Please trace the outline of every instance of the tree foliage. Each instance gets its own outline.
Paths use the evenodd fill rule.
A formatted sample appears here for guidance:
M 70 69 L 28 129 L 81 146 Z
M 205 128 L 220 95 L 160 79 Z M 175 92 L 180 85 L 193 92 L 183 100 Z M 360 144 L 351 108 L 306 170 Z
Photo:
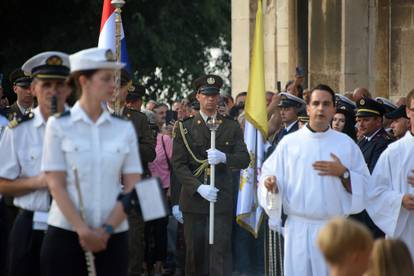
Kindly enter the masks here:
M 217 64 L 219 69 L 228 68 L 230 61 L 229 49 L 230 45 L 230 0 L 126 0 L 122 15 L 130 62 L 136 78 L 150 88 L 152 98 L 156 98 L 161 92 L 165 93 L 165 98 L 170 99 L 188 92 L 193 78 L 206 72 L 210 58 L 210 48 L 219 48 L 223 50 L 223 54 Z M 0 46 L 0 71 L 7 75 L 13 69 L 22 65 L 25 60 L 40 52 L 50 50 L 57 50 L 70 53 L 97 45 L 103 0 L 73 0 L 67 1 L 45 0 L 34 1 L 12 0 L 2 0 L 0 4 L 0 20 L 2 28 L 2 42 Z

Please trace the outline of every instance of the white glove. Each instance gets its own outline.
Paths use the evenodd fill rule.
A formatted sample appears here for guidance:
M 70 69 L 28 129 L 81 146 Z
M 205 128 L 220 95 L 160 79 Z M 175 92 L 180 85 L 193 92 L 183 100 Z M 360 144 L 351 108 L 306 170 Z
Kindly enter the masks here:
M 211 202 L 216 202 L 217 200 L 217 192 L 220 191 L 216 188 L 209 185 L 208 185 L 203 184 L 198 187 L 197 191 L 202 197 Z
M 183 217 L 182 213 L 179 208 L 179 205 L 174 205 L 172 208 L 172 213 L 174 217 L 179 223 L 183 224 Z
M 284 228 L 282 227 L 282 223 L 281 219 L 277 218 L 279 219 L 270 218 L 270 216 L 268 220 L 268 225 L 269 227 L 272 231 L 282 233 L 280 234 L 284 235 Z
M 221 163 L 226 163 L 226 157 L 225 153 L 222 152 L 216 149 L 209 149 L 208 151 L 207 149 L 208 159 L 208 163 L 211 165 L 215 165 Z

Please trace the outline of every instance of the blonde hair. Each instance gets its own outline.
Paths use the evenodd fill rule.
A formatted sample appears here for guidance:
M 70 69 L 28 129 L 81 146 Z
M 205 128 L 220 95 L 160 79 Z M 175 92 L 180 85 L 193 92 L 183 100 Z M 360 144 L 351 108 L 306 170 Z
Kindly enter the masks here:
M 400 240 L 394 239 L 381 239 L 375 241 L 372 253 L 371 260 L 371 265 L 369 270 L 367 274 L 369 276 L 410 276 L 414 275 L 414 268 L 410 253 L 405 243 Z
M 362 224 L 351 219 L 341 218 L 336 218 L 329 221 L 320 231 L 318 235 L 317 242 L 319 247 L 327 262 L 331 265 L 339 265 L 345 258 L 345 257 L 353 253 L 362 252 L 366 252 L 372 248 L 373 242 L 373 237 L 369 230 Z

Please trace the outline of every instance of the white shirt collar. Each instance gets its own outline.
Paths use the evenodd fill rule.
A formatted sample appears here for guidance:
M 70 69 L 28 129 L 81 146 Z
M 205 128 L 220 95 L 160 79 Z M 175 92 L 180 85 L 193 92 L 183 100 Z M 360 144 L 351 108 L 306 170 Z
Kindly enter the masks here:
M 40 110 L 39 106 L 35 108 L 32 111 L 34 115 L 34 126 L 37 127 L 43 126 L 47 123 L 46 122 Z
M 79 103 L 79 101 L 77 101 L 71 110 L 71 118 L 73 122 L 80 120 L 81 120 L 89 124 L 94 124 L 98 125 L 103 123 L 106 121 L 110 121 L 110 114 L 106 109 L 102 108 L 102 113 L 98 119 L 96 123 L 93 122 L 82 108 Z
M 381 129 L 381 128 L 376 131 L 371 135 L 369 137 L 365 136 L 365 137 L 369 142 Z
M 290 124 L 286 127 L 285 128 L 288 133 L 290 130 L 297 121 L 296 119 L 295 121 Z
M 208 117 L 210 117 L 214 119 L 216 119 L 217 113 L 217 111 L 213 116 L 209 116 L 204 113 L 200 110 L 200 114 L 205 122 L 207 121 Z

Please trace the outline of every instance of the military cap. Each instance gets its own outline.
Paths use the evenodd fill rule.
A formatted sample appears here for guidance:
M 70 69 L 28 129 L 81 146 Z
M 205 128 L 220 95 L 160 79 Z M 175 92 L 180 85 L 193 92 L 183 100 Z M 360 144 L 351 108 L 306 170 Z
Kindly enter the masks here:
M 127 101 L 135 101 L 139 99 L 145 95 L 145 87 L 141 85 L 131 85 L 128 90 L 128 92 L 126 98 Z
M 359 117 L 371 117 L 378 116 L 382 117 L 385 112 L 385 110 L 384 106 L 380 103 L 370 98 L 361 98 L 357 103 L 357 111 L 356 116 Z
M 24 87 L 29 87 L 32 81 L 32 79 L 30 76 L 26 76 L 23 71 L 19 68 L 17 69 L 16 69 L 9 75 L 9 79 L 13 86 L 14 85 Z
M 388 119 L 397 120 L 395 119 L 404 118 L 408 118 L 406 112 L 406 106 L 404 105 L 402 105 L 393 111 L 386 113 L 385 116 Z
M 51 51 L 47 51 L 39 54 L 33 57 L 28 60 L 23 64 L 22 69 L 26 75 L 39 79 L 65 79 L 69 75 L 70 67 L 69 56 L 63 52 Z
M 350 109 L 349 105 L 345 104 L 344 103 L 340 101 L 341 102 L 337 102 L 336 107 L 336 113 L 341 113 L 345 115 L 345 116 L 350 115 L 356 116 L 355 115 L 354 109 Z
M 125 63 L 116 62 L 114 55 L 111 49 L 103 48 L 98 48 L 94 47 L 96 48 L 91 48 L 80 51 L 69 56 L 71 67 L 71 72 L 83 71 L 87 70 L 106 69 L 120 69 L 124 67 Z
M 388 113 L 393 111 L 397 109 L 397 106 L 388 99 L 381 97 L 376 97 L 375 100 L 383 105 L 385 109 L 385 113 Z
M 348 98 L 336 92 L 335 97 L 336 106 L 345 106 L 346 109 L 350 111 L 350 110 L 354 111 L 356 109 L 356 105 L 355 102 L 354 102 Z
M 215 95 L 220 93 L 220 88 L 222 87 L 223 83 L 223 82 L 222 78 L 216 75 L 209 74 L 198 78 L 194 80 L 193 85 L 196 91 L 206 95 Z
M 278 95 L 280 95 L 280 101 L 278 106 L 281 107 L 295 107 L 299 108 L 305 106 L 306 104 L 304 100 L 298 97 L 286 92 L 282 92 Z

